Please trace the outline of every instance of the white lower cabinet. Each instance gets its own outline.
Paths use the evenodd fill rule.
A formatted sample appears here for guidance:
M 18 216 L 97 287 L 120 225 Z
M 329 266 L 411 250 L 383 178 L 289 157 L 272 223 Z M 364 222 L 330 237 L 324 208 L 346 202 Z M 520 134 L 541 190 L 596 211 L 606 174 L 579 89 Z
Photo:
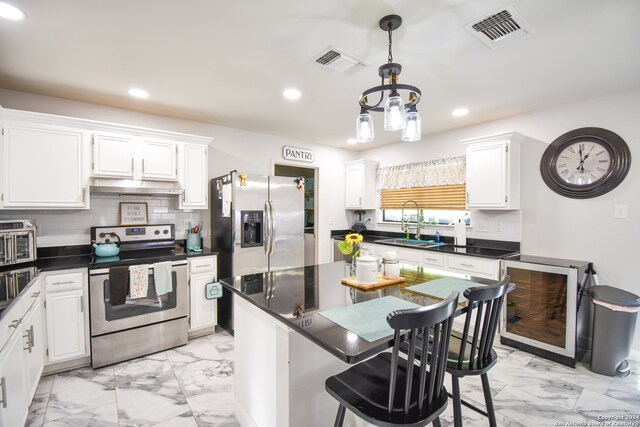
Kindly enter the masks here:
M 42 297 L 39 291 L 34 289 L 40 285 L 36 283 L 31 286 L 31 291 L 19 296 L 5 318 L 0 325 L 8 341 L 0 343 L 0 426 L 18 426 L 25 424 L 31 399 L 34 395 L 42 373 L 44 363 L 43 344 L 44 325 L 42 318 Z M 23 315 L 22 307 L 27 308 Z
M 189 332 L 197 331 L 202 332 L 213 332 L 213 328 L 217 323 L 217 304 L 215 299 L 211 300 L 207 299 L 205 293 L 205 285 L 217 279 L 217 256 L 200 257 L 189 259 L 190 310 Z
M 0 406 L 0 426 L 20 426 L 24 425 L 27 417 L 29 403 L 27 377 L 26 373 L 27 369 L 27 363 L 24 354 L 23 346 L 26 344 L 22 334 L 22 328 L 20 324 L 15 330 L 8 342 L 0 353 L 0 390 L 2 403 Z
M 45 278 L 45 305 L 47 332 L 46 362 L 50 364 L 89 356 L 87 290 L 88 284 L 86 270 L 70 270 L 47 274 Z
M 44 366 L 44 335 L 43 312 L 43 306 L 39 298 L 33 305 L 23 319 L 23 325 L 24 331 L 23 336 L 26 342 L 25 346 L 28 401 L 32 399 L 35 394 Z
M 46 308 L 48 348 L 47 355 L 50 363 L 81 357 L 85 355 L 85 341 L 83 295 L 82 290 L 76 290 L 67 292 L 49 293 L 46 296 Z
M 499 280 L 499 270 L 500 260 L 486 259 L 475 257 L 465 256 L 447 255 L 445 258 L 445 269 L 448 271 L 456 272 L 484 278 Z
M 445 254 L 429 250 L 402 248 L 395 246 L 368 243 L 364 243 L 361 249 L 365 249 L 371 254 L 378 257 L 383 257 L 384 253 L 390 251 L 395 251 L 401 263 L 405 263 L 412 264 L 427 268 L 431 268 L 450 272 L 490 279 L 499 280 L 500 272 L 500 260 L 475 257 L 471 256 Z

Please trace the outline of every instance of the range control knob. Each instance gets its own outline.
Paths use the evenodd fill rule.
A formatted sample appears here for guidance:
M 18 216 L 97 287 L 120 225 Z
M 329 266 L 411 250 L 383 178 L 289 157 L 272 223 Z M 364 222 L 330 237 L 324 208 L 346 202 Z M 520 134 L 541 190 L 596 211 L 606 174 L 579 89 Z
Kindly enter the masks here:
M 165 234 L 169 234 L 169 230 L 166 229 L 162 232 Z
M 160 231 L 159 230 L 155 230 L 154 234 L 157 235 L 161 234 L 160 233 Z

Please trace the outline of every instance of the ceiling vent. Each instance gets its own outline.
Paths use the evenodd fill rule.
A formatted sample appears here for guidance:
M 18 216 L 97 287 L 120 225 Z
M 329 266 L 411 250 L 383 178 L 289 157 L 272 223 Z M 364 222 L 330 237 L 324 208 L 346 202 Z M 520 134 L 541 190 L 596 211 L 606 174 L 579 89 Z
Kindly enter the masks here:
M 360 70 L 366 67 L 368 64 L 362 60 L 354 56 L 334 48 L 330 47 L 319 54 L 315 61 L 317 63 L 336 72 L 343 73 L 352 73 Z
M 488 46 L 494 49 L 512 40 L 524 35 L 535 32 L 532 28 L 512 5 L 507 5 L 478 20 L 466 25 L 465 29 L 470 32 Z

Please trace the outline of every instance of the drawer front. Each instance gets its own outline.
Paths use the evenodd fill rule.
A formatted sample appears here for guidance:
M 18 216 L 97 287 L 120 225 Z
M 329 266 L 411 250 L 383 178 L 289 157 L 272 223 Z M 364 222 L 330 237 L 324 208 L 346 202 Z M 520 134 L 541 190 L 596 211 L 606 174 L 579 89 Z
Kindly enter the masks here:
M 416 250 L 400 248 L 395 248 L 396 253 L 397 252 L 399 260 L 402 262 L 407 262 L 413 264 L 420 264 L 421 260 L 422 250 Z
M 10 308 L 8 312 L 4 313 L 2 320 L 0 322 L 0 351 L 12 335 L 16 330 L 16 329 L 20 328 L 19 322 L 22 318 L 24 313 L 20 301 L 16 301 L 12 307 Z
M 422 255 L 421 264 L 427 266 L 444 267 L 444 256 L 443 254 L 428 252 L 430 251 L 425 251 Z
M 491 279 L 498 279 L 499 260 L 491 260 L 468 256 L 461 256 L 447 255 L 445 263 L 447 269 L 464 272 L 471 275 Z
M 45 287 L 47 293 L 54 292 L 58 292 L 79 289 L 83 289 L 83 274 L 79 272 L 73 272 L 75 273 L 57 274 L 48 274 L 45 278 Z
M 210 272 L 215 272 L 216 268 L 215 262 L 216 258 L 214 255 L 209 257 L 201 257 L 193 258 L 188 260 L 189 266 L 189 275 L 194 274 Z
M 33 284 L 29 287 L 27 291 L 20 296 L 22 306 L 22 310 L 24 314 L 29 310 L 35 301 L 40 301 L 42 294 L 42 280 L 38 277 Z

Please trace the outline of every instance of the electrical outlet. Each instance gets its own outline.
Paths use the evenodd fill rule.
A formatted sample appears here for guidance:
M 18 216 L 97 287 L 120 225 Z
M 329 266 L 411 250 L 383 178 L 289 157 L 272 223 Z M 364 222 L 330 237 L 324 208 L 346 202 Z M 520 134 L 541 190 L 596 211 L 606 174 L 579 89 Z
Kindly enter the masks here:
M 628 216 L 628 208 L 626 204 L 622 204 L 618 205 L 614 205 L 614 218 L 619 219 L 626 219 Z
M 329 226 L 333 225 L 333 218 L 332 216 L 328 216 L 327 223 Z
M 488 232 L 487 225 L 487 223 L 483 221 L 481 221 L 476 224 L 476 231 L 485 233 Z
M 495 231 L 498 232 L 503 232 L 503 222 L 501 221 L 497 221 L 495 224 Z

